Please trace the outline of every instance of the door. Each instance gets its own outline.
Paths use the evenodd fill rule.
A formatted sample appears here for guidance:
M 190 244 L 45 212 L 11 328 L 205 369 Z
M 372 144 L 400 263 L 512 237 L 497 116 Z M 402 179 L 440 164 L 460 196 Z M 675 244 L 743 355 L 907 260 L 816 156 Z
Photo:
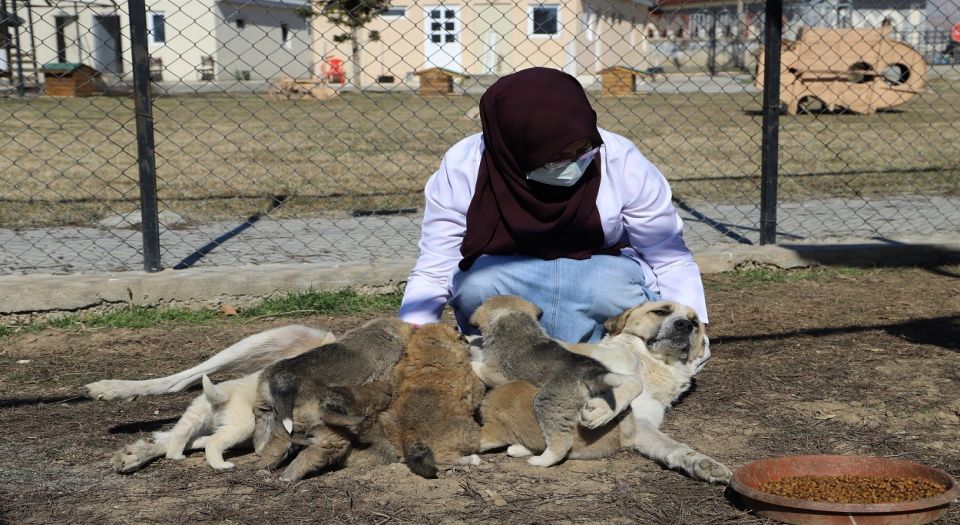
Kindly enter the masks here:
M 427 5 L 425 9 L 425 31 L 426 35 L 425 52 L 425 68 L 437 67 L 459 72 L 463 72 L 461 63 L 462 47 L 460 40 L 460 31 L 459 6 Z
M 123 74 L 122 43 L 120 17 L 115 15 L 96 15 L 94 19 L 93 29 L 92 33 L 94 46 L 93 59 L 95 68 L 101 72 L 119 76 Z

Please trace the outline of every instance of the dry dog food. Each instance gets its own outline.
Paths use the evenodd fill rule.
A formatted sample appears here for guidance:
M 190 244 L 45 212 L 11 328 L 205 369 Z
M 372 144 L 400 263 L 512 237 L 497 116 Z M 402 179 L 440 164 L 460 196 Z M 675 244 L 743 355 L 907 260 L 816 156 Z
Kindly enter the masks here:
M 945 492 L 946 488 L 939 484 L 925 479 L 906 477 L 829 476 L 798 476 L 782 478 L 761 484 L 757 489 L 770 494 L 791 498 L 838 503 L 897 503 L 935 496 Z

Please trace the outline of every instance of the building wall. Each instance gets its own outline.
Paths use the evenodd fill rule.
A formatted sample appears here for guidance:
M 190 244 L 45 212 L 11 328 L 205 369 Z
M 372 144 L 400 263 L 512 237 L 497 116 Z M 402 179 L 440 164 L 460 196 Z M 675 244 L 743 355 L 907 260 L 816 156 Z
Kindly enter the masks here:
M 273 79 L 283 77 L 301 78 L 310 76 L 314 61 L 310 48 L 311 32 L 308 20 L 296 12 L 295 7 L 287 6 L 253 5 L 249 3 L 217 2 L 215 12 L 216 62 L 215 75 L 218 80 L 245 79 L 248 74 L 250 80 Z M 285 25 L 287 40 L 283 40 Z
M 627 0 L 580 0 L 551 2 L 517 1 L 495 1 L 444 2 L 444 6 L 459 7 L 459 39 L 462 49 L 458 68 L 470 75 L 503 74 L 534 66 L 546 66 L 561 69 L 575 75 L 593 75 L 609 65 L 626 64 L 636 67 L 645 67 L 646 38 L 641 30 L 646 21 L 646 7 Z M 377 17 L 362 32 L 362 84 L 367 85 L 375 82 L 378 76 L 389 75 L 398 80 L 405 79 L 412 80 L 413 73 L 428 65 L 425 54 L 427 22 L 426 1 L 394 2 L 392 7 L 406 9 L 402 17 Z M 314 38 L 312 49 L 318 61 L 317 74 L 322 73 L 322 57 L 332 57 L 344 61 L 348 80 L 352 66 L 350 42 L 334 43 L 333 36 L 342 32 L 320 16 L 312 21 Z M 540 4 L 559 7 L 559 32 L 555 35 L 531 35 L 530 8 Z M 583 35 L 588 19 L 594 30 L 594 36 L 588 38 Z M 380 36 L 380 42 L 369 42 L 369 31 L 377 31 Z
M 160 58 L 163 68 L 163 81 L 196 81 L 200 79 L 197 69 L 201 64 L 201 57 L 214 54 L 216 47 L 216 38 L 213 32 L 215 17 L 212 6 L 208 1 L 189 0 L 146 0 L 148 29 L 151 25 L 151 13 L 163 13 L 165 20 L 165 42 L 157 42 L 148 34 L 148 49 L 152 58 Z M 120 3 L 125 10 L 127 3 Z M 127 18 L 124 14 L 125 26 Z

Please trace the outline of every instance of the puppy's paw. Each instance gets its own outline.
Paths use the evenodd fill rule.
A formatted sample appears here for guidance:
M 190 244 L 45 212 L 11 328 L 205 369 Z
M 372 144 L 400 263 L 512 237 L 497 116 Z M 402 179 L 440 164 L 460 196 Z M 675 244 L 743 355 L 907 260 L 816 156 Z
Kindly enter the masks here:
M 708 457 L 704 456 L 694 463 L 693 473 L 697 478 L 711 483 L 724 484 L 728 484 L 732 475 L 731 470 L 722 464 Z
M 137 470 L 141 468 L 151 461 L 162 455 L 155 452 L 157 445 L 140 440 L 130 445 L 125 446 L 111 456 L 111 466 L 117 473 L 129 473 Z
M 554 465 L 558 463 L 563 458 L 557 458 L 548 452 L 544 452 L 544 453 L 538 456 L 534 456 L 528 459 L 528 464 L 535 466 L 545 467 L 549 467 Z
M 464 456 L 458 459 L 458 465 L 474 466 L 478 466 L 482 463 L 480 457 L 476 454 L 471 454 L 473 455 Z
M 517 458 L 526 457 L 533 455 L 533 452 L 526 447 L 520 444 L 514 444 L 507 447 L 506 453 L 508 456 Z
M 298 481 L 303 478 L 303 474 L 293 463 L 285 469 L 279 478 L 280 481 L 287 482 L 293 482 Z
M 214 470 L 225 470 L 234 468 L 235 464 L 231 462 L 225 461 L 209 461 L 208 459 L 208 463 Z
M 88 398 L 103 400 L 126 399 L 134 399 L 137 395 L 130 384 L 134 381 L 118 380 L 103 380 L 85 385 L 86 394 Z
M 590 398 L 580 412 L 580 425 L 589 429 L 599 428 L 612 420 L 616 415 L 607 402 L 602 399 L 596 398 Z
M 175 460 L 181 460 L 185 459 L 186 456 L 182 452 L 174 452 L 170 451 L 172 452 L 167 452 L 166 456 L 165 454 L 166 459 Z

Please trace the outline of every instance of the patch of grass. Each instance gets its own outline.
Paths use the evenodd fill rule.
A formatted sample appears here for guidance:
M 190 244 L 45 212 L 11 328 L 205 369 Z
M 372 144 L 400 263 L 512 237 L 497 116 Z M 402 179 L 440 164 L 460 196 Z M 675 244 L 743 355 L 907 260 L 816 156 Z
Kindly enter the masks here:
M 364 294 L 350 289 L 339 291 L 320 291 L 310 290 L 298 293 L 291 293 L 275 298 L 267 299 L 252 307 L 241 309 L 235 317 L 227 318 L 214 309 L 189 310 L 176 308 L 162 308 L 143 306 L 97 314 L 84 313 L 70 314 L 40 322 L 17 326 L 0 324 L 0 338 L 16 333 L 37 332 L 49 327 L 64 330 L 77 330 L 85 328 L 119 328 L 140 329 L 166 324 L 201 324 L 223 319 L 230 319 L 240 322 L 256 318 L 272 316 L 301 316 L 321 314 L 340 315 L 358 315 L 398 310 L 402 296 L 400 291 L 386 294 Z
M 346 314 L 361 314 L 379 312 L 392 310 L 396 311 L 399 307 L 402 296 L 397 292 L 386 294 L 362 294 L 350 289 L 335 292 L 309 290 L 304 292 L 287 294 L 281 297 L 265 300 L 258 305 L 240 312 L 239 318 L 248 318 L 275 315 Z
M 803 281 L 827 281 L 842 277 L 855 277 L 865 275 L 874 270 L 850 267 L 820 267 L 786 270 L 764 267 L 752 267 L 705 277 L 706 282 L 722 289 L 735 289 L 748 288 L 764 284 Z

